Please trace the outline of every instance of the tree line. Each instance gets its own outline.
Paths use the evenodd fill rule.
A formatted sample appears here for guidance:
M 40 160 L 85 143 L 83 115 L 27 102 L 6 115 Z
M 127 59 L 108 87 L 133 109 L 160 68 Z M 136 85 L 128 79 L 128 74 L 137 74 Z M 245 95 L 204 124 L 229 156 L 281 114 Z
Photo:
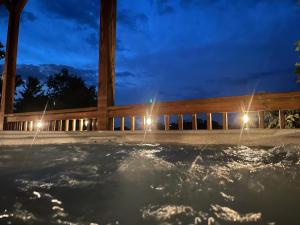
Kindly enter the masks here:
M 88 86 L 82 78 L 74 74 L 72 74 L 66 69 L 62 69 L 61 71 L 50 76 L 44 81 L 40 81 L 37 77 L 31 76 L 27 77 L 24 81 L 20 75 L 16 75 L 16 91 L 15 97 L 15 112 L 25 112 L 42 111 L 47 104 L 47 110 L 62 109 L 66 109 L 86 107 L 97 106 L 97 95 L 95 86 Z M 0 42 L 0 60 L 5 57 L 4 45 Z M 0 84 L 0 96 L 2 92 L 2 78 Z

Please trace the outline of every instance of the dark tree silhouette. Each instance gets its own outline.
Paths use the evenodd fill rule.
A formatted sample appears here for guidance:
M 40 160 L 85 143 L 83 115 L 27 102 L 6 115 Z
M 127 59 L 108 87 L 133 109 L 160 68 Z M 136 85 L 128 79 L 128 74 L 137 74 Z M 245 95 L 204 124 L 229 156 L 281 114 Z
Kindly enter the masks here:
M 20 75 L 17 75 L 16 77 L 16 81 L 15 82 L 16 88 L 24 84 L 24 83 Z M 1 100 L 2 90 L 2 78 L 0 81 L 0 98 Z M 0 71 L 0 75 L 2 72 L 3 71 Z
M 21 97 L 20 98 L 16 100 L 15 107 L 15 111 L 18 112 L 25 112 L 42 111 L 44 108 L 48 100 L 44 93 L 43 86 L 37 78 L 33 77 L 28 77 L 26 82 L 24 86 L 24 90 L 20 92 Z
M 300 62 L 296 63 L 296 68 L 297 82 L 300 82 Z M 297 46 L 296 51 L 300 52 L 300 39 L 297 43 Z
M 71 74 L 70 74 L 68 70 L 64 69 L 61 72 L 49 77 L 47 81 L 49 103 L 51 103 L 48 105 L 49 109 L 65 109 L 85 107 L 96 106 L 97 101 L 96 95 L 96 91 L 94 86 L 90 87 L 87 86 L 81 77 Z
M 4 58 L 5 57 L 5 53 L 4 46 L 0 41 L 0 60 Z

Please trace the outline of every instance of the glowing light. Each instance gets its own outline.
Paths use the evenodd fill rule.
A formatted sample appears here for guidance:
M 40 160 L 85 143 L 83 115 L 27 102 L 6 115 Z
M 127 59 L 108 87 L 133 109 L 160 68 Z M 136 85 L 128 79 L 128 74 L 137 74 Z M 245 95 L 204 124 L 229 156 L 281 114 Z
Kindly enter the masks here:
M 246 124 L 248 123 L 250 119 L 249 118 L 247 114 L 244 114 L 243 117 L 243 123 Z
M 88 126 L 89 122 L 88 120 L 85 120 L 85 126 Z
M 149 127 L 152 123 L 152 120 L 150 116 L 146 118 L 146 123 Z
M 43 124 L 40 120 L 37 124 L 37 128 L 39 129 L 42 128 Z

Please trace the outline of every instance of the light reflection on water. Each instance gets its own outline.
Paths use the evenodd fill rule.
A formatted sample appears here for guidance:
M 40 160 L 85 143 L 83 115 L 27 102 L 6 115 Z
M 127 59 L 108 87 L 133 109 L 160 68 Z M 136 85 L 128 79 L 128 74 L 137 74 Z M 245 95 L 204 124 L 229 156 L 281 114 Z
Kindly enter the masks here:
M 19 147 L 8 147 L 0 149 L 0 224 L 141 224 L 270 224 L 285 224 L 294 225 L 299 224 L 300 218 L 300 146 L 283 146 L 271 149 L 265 148 L 251 148 L 244 146 L 199 146 L 153 145 L 138 145 L 97 144 L 87 145 L 33 146 L 30 150 Z

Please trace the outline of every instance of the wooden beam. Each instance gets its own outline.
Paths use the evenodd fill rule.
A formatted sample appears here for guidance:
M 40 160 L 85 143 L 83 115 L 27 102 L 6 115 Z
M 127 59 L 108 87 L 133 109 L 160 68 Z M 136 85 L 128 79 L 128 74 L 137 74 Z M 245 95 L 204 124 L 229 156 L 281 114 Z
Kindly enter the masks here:
M 115 59 L 116 37 L 116 9 L 117 5 L 116 0 L 101 0 L 100 21 L 100 34 L 99 65 L 98 92 L 98 130 L 108 130 L 111 126 L 110 124 L 112 123 L 111 116 L 109 119 L 108 112 L 108 107 L 109 107 L 114 105 L 115 91 Z
M 10 10 L 9 15 L 8 30 L 7 34 L 6 51 L 5 62 L 3 67 L 2 80 L 2 95 L 1 99 L 0 120 L 0 130 L 3 130 L 4 122 L 5 124 L 4 118 L 4 114 L 13 113 L 13 107 L 15 90 L 16 68 L 17 58 L 18 38 L 19 32 L 20 14 L 14 10 Z

